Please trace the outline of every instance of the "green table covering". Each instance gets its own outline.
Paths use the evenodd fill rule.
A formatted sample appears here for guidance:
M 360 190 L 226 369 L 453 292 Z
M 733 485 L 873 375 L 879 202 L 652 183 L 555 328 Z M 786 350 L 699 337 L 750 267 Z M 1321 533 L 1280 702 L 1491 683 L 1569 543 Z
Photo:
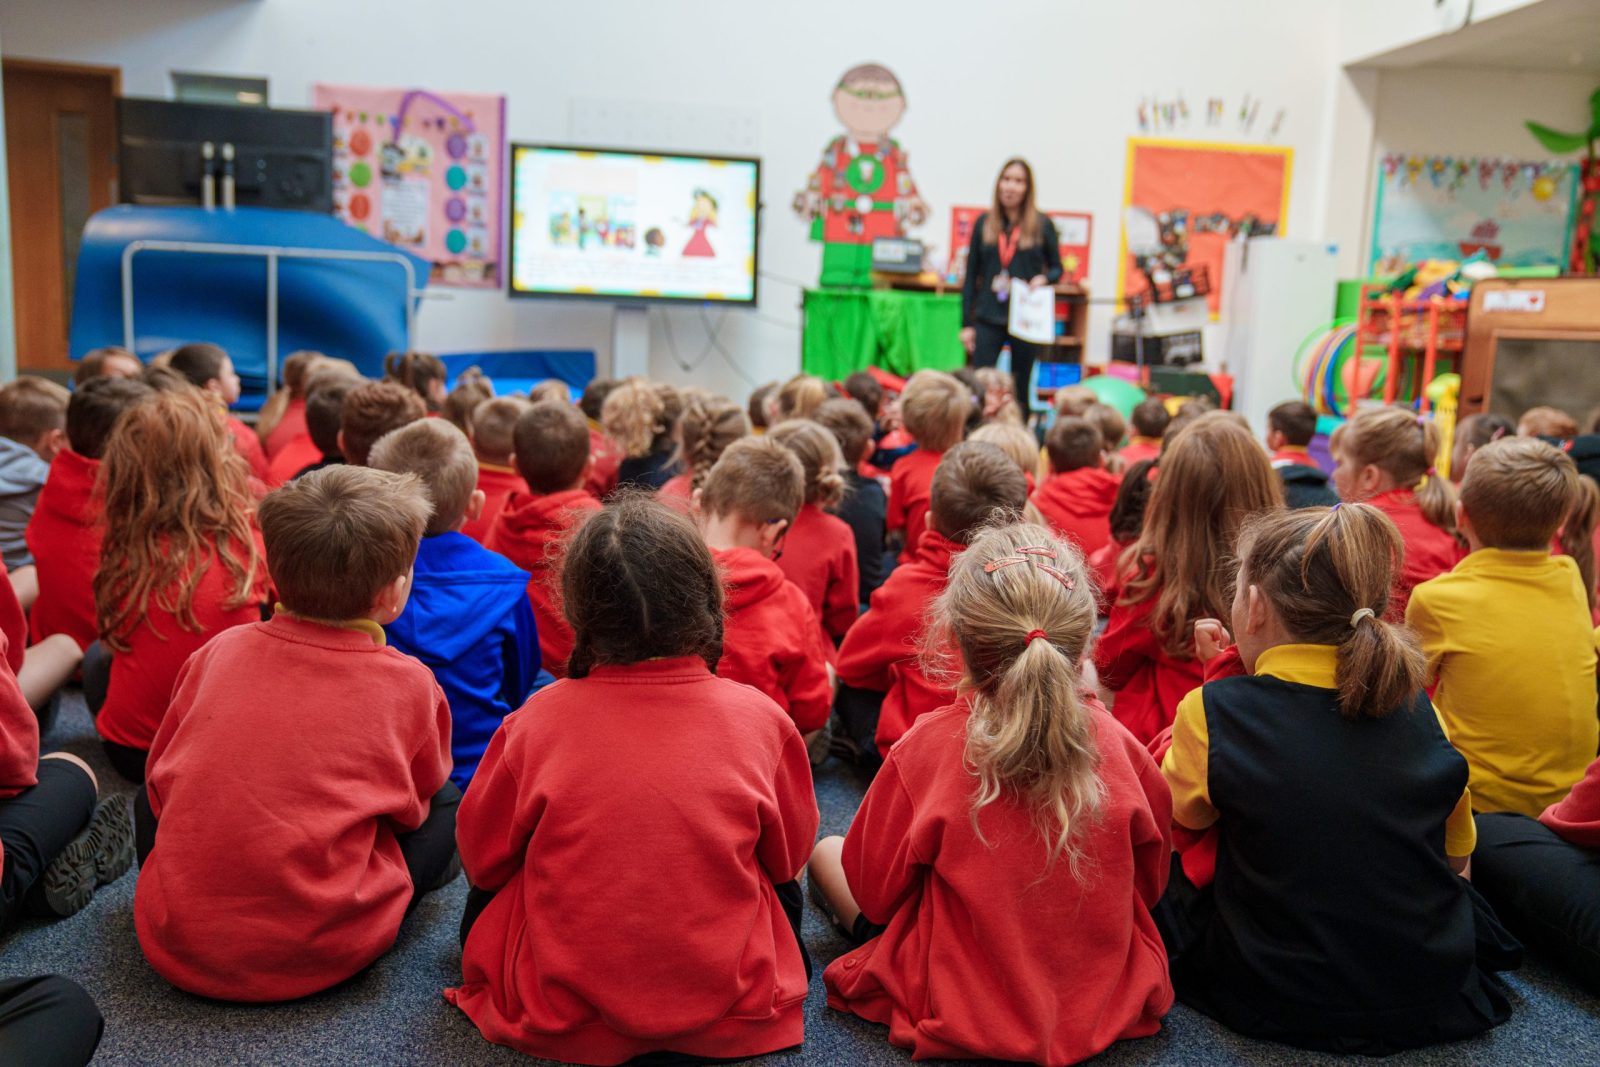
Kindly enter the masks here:
M 961 327 L 961 296 L 959 291 L 938 295 L 932 293 L 878 289 L 870 290 L 806 290 L 803 299 L 802 365 L 805 372 L 834 382 L 872 364 L 902 377 L 924 368 L 951 370 L 964 365 L 966 356 L 958 335 Z

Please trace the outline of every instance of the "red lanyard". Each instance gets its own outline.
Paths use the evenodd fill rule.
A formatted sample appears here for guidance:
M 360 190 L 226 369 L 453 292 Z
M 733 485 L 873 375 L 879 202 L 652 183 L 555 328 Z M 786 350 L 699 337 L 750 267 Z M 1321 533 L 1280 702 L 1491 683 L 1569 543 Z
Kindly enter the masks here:
M 1009 234 L 1004 232 L 997 235 L 998 254 L 1003 271 L 1007 271 L 1016 251 L 1020 237 L 1020 226 L 1012 230 Z

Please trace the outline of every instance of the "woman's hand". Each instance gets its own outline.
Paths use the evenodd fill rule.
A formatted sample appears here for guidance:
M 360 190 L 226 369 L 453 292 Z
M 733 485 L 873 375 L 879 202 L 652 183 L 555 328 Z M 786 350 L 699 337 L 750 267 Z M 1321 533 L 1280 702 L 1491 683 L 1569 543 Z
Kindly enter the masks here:
M 1221 621 L 1216 619 L 1200 619 L 1194 625 L 1194 633 L 1196 654 L 1201 663 L 1208 662 L 1223 652 L 1233 644 L 1231 636 Z
M 976 343 L 976 331 L 974 327 L 965 327 L 960 330 L 959 336 L 960 342 L 964 349 L 969 356 L 975 353 Z
M 1034 276 L 1029 282 L 1030 289 L 1037 289 L 1043 287 L 1049 287 L 1050 283 L 1045 275 L 1042 274 Z

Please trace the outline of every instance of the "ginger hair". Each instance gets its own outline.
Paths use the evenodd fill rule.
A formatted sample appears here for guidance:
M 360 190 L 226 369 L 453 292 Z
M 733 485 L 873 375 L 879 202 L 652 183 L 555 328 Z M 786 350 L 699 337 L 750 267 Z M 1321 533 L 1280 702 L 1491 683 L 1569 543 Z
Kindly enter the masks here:
M 1438 431 L 1433 421 L 1398 408 L 1382 408 L 1363 411 L 1335 431 L 1330 441 L 1333 450 L 1362 466 L 1374 466 L 1389 476 L 1396 488 L 1413 488 L 1418 506 L 1429 523 L 1453 535 L 1455 531 L 1454 514 L 1455 492 L 1448 480 L 1438 475 L 1435 466 L 1440 441 Z
M 1119 604 L 1130 605 L 1156 600 L 1149 622 L 1152 631 L 1174 658 L 1192 658 L 1192 631 L 1195 620 L 1208 617 L 1226 618 L 1233 599 L 1223 562 L 1231 557 L 1242 524 L 1255 513 L 1283 508 L 1282 486 L 1260 444 L 1223 411 L 1200 416 L 1175 437 L 1170 435 L 1145 512 L 1140 536 L 1123 554 L 1120 567 L 1131 576 L 1124 583 Z
M 340 409 L 340 432 L 343 438 L 343 457 L 348 464 L 366 466 L 371 448 L 377 440 L 389 432 L 426 416 L 425 404 L 418 394 L 392 381 L 366 381 L 347 392 Z
M 1074 877 L 1080 877 L 1086 858 L 1081 843 L 1104 806 L 1107 791 L 1097 772 L 1099 760 L 1092 714 L 1082 694 L 1080 665 L 1096 621 L 1096 594 L 1080 553 L 1042 526 L 1020 523 L 984 529 L 952 563 L 948 584 L 934 606 L 926 648 L 959 648 L 964 672 L 958 685 L 970 703 L 965 745 L 965 763 L 977 781 L 969 812 L 974 830 L 982 841 L 981 814 L 985 807 L 1006 797 L 1029 808 L 1049 850 L 1048 866 L 1065 856 Z
M 1319 507 L 1262 512 L 1246 522 L 1240 534 L 1238 550 L 1242 583 L 1258 587 L 1284 627 L 1298 643 L 1336 646 L 1335 684 L 1341 713 L 1348 718 L 1381 718 L 1402 707 L 1422 691 L 1427 663 L 1412 631 L 1386 620 L 1393 579 L 1401 564 L 1404 543 L 1395 525 L 1377 508 L 1363 504 L 1344 504 L 1334 508 Z M 1352 621 L 1353 616 L 1364 608 L 1372 614 Z
M 104 538 L 98 567 L 93 578 L 97 625 L 104 643 L 114 651 L 127 651 L 129 634 L 148 617 L 151 607 L 172 614 L 185 631 L 203 632 L 194 610 L 194 593 L 211 567 L 219 563 L 226 571 L 228 591 L 222 605 L 231 611 L 249 602 L 262 566 L 253 531 L 254 513 L 247 466 L 237 453 L 217 406 L 199 391 L 187 389 L 153 396 L 122 411 L 104 449 L 95 492 L 102 502 Z
M 922 448 L 939 452 L 947 451 L 962 439 L 968 417 L 972 414 L 974 397 L 970 389 L 955 377 L 940 371 L 923 370 L 915 373 L 907 382 L 900 401 L 901 419 L 906 430 Z
M 1540 436 L 1567 439 L 1578 435 L 1579 429 L 1576 420 L 1566 412 L 1551 406 L 1541 405 L 1530 409 L 1523 414 L 1517 425 L 1517 434 L 1527 436 Z
M 804 478 L 804 502 L 828 511 L 834 511 L 844 499 L 846 486 L 844 458 L 834 435 L 821 425 L 809 419 L 791 419 L 774 426 L 767 436 L 794 454 L 801 464 Z
M 690 476 L 692 489 L 702 487 L 713 466 L 730 445 L 752 432 L 744 410 L 727 397 L 698 391 L 685 391 L 684 411 L 678 423 L 679 450 L 678 461 Z

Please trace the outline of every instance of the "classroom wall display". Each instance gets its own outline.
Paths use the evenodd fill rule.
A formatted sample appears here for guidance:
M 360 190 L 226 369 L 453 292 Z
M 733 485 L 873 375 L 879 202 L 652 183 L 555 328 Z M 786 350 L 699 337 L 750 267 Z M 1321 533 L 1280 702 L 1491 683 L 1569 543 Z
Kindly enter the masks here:
M 1389 153 L 1378 164 L 1369 270 L 1395 271 L 1424 260 L 1464 260 L 1478 253 L 1504 267 L 1565 266 L 1581 184 L 1577 164 L 1492 158 L 1435 156 Z
M 1122 235 L 1119 248 L 1118 299 L 1144 295 L 1149 289 L 1148 277 L 1204 266 L 1209 282 L 1208 304 L 1214 319 L 1221 304 L 1223 248 L 1236 236 L 1279 235 L 1285 234 L 1294 150 L 1284 147 L 1131 137 L 1127 144 Z M 1136 215 L 1152 223 L 1159 236 L 1159 247 L 1141 245 L 1130 249 L 1129 220 Z
M 1047 210 L 1046 214 L 1056 227 L 1063 268 L 1063 281 L 1082 283 L 1088 276 L 1093 219 L 1091 213 Z M 972 233 L 978 219 L 988 208 L 968 205 L 958 205 L 951 208 L 950 253 L 946 275 L 949 284 L 959 284 L 964 280 Z
M 334 112 L 334 213 L 352 226 L 431 261 L 434 284 L 488 289 L 502 284 L 501 224 L 504 195 L 505 97 L 501 95 L 315 84 L 312 106 Z

